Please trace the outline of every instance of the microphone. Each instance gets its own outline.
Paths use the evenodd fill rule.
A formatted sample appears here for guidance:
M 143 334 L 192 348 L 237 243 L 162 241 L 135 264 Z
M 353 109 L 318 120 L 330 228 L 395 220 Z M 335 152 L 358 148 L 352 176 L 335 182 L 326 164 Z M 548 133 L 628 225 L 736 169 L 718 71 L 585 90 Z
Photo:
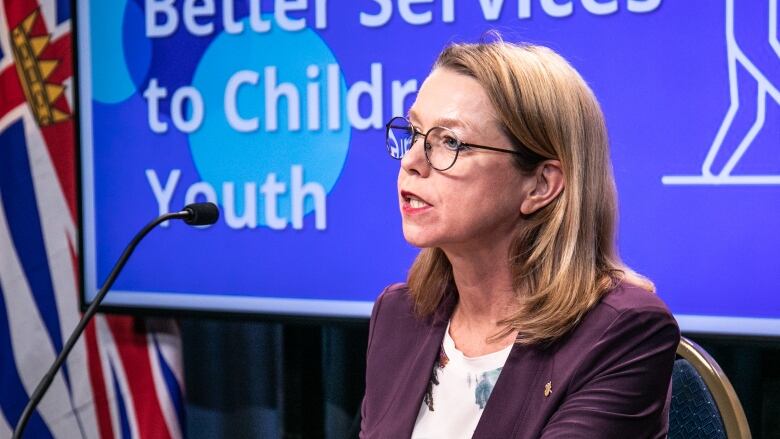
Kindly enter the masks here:
M 141 240 L 154 228 L 162 222 L 173 219 L 182 219 L 186 223 L 193 226 L 214 224 L 219 217 L 219 211 L 216 205 L 212 203 L 194 203 L 187 205 L 182 211 L 163 214 L 146 225 L 133 237 L 112 269 L 106 280 L 93 301 L 89 306 L 64 345 L 62 350 L 41 380 L 32 395 L 22 414 L 13 434 L 13 439 L 20 439 L 31 416 L 51 384 L 57 372 L 69 354 L 88 323 L 97 311 L 97 307 L 102 301 L 132 253 Z
M 219 211 L 215 203 L 205 202 L 203 203 L 195 203 L 187 205 L 182 212 L 187 212 L 188 216 L 183 218 L 186 224 L 197 226 L 214 224 L 219 217 Z

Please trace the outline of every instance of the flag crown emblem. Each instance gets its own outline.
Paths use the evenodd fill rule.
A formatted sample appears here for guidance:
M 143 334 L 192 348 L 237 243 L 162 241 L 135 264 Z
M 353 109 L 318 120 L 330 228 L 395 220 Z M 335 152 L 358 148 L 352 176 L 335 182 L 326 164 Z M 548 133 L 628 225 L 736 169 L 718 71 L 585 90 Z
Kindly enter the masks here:
M 55 102 L 61 98 L 65 89 L 64 85 L 46 82 L 59 65 L 59 61 L 55 59 L 41 59 L 40 56 L 49 43 L 50 34 L 36 35 L 32 34 L 35 23 L 39 16 L 37 9 L 11 31 L 11 39 L 14 58 L 19 78 L 26 98 L 38 124 L 43 127 L 69 119 L 71 114 L 55 107 Z

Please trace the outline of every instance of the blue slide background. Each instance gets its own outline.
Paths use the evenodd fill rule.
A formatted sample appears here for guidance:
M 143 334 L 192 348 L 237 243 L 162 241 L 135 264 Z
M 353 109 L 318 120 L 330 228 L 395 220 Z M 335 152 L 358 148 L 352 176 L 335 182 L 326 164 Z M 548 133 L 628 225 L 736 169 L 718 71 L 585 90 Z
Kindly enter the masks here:
M 395 191 L 398 163 L 386 156 L 382 129 L 351 129 L 345 110 L 346 91 L 358 81 L 370 81 L 370 63 L 382 63 L 382 123 L 391 118 L 391 81 L 423 80 L 438 52 L 450 41 L 476 41 L 489 28 L 499 29 L 507 40 L 547 44 L 567 58 L 591 85 L 606 114 L 620 199 L 619 248 L 628 265 L 655 281 L 659 294 L 677 314 L 780 319 L 780 265 L 777 254 L 780 237 L 780 183 L 780 138 L 780 110 L 771 92 L 780 97 L 780 53 L 773 51 L 766 7 L 754 5 L 727 15 L 730 0 L 664 1 L 650 13 L 633 13 L 622 0 L 616 13 L 600 16 L 587 12 L 580 1 L 573 1 L 573 14 L 558 19 L 545 13 L 537 0 L 531 2 L 531 18 L 518 19 L 517 2 L 505 2 L 498 21 L 484 20 L 478 1 L 456 3 L 454 23 L 441 23 L 441 2 L 414 6 L 415 11 L 433 10 L 433 23 L 416 26 L 403 21 L 396 10 L 388 23 L 375 29 L 360 26 L 360 12 L 377 13 L 377 2 L 329 2 L 326 29 L 314 29 L 314 11 L 290 15 L 306 18 L 311 27 L 293 33 L 276 28 L 265 34 L 252 33 L 245 19 L 243 34 L 229 35 L 222 32 L 222 3 L 217 0 L 214 20 L 215 32 L 200 38 L 189 33 L 182 22 L 171 37 L 148 39 L 144 33 L 143 0 L 105 2 L 83 0 L 77 6 L 89 9 L 90 33 L 79 32 L 79 57 L 91 64 L 91 76 L 81 71 L 80 85 L 90 82 L 92 101 L 80 103 L 91 106 L 93 131 L 81 133 L 82 148 L 92 144 L 93 175 L 83 175 L 85 196 L 94 199 L 94 217 L 84 217 L 84 226 L 94 228 L 95 245 L 84 250 L 95 257 L 97 279 L 86 279 L 92 295 L 132 235 L 159 210 L 145 173 L 153 168 L 163 184 L 172 168 L 182 170 L 170 209 L 182 207 L 187 188 L 200 180 L 214 185 L 221 203 L 221 182 L 234 181 L 242 199 L 244 182 L 254 181 L 259 188 L 270 172 L 289 187 L 291 164 L 302 164 L 304 182 L 317 181 L 327 192 L 327 229 L 316 230 L 311 200 L 307 201 L 303 229 L 274 230 L 264 225 L 263 197 L 257 198 L 258 227 L 233 230 L 222 221 L 204 231 L 177 224 L 153 232 L 138 249 L 113 288 L 131 292 L 338 300 L 371 302 L 386 284 L 402 280 L 417 250 L 403 241 Z M 307 65 L 318 64 L 322 110 L 325 104 L 325 65 L 334 63 L 340 65 L 341 130 L 307 131 L 305 99 L 301 106 L 301 131 L 266 132 L 262 92 L 265 66 L 277 66 L 279 81 L 295 83 L 304 97 Z M 770 176 L 756 184 L 733 184 L 738 178 L 714 184 L 663 184 L 663 176 L 701 176 L 703 164 L 730 108 L 737 100 L 740 105 L 711 169 L 717 174 L 760 114 L 764 124 L 729 175 L 734 176 Z M 239 93 L 238 110 L 245 117 L 259 115 L 261 129 L 241 134 L 226 125 L 222 102 L 226 79 L 240 69 L 259 72 L 258 86 L 244 85 Z M 189 134 L 175 129 L 170 114 L 171 94 L 182 86 L 194 86 L 204 98 L 205 118 L 199 129 Z M 169 92 L 159 109 L 169 131 L 158 135 L 149 128 L 144 91 L 153 77 Z M 290 218 L 290 196 L 279 196 L 279 215 Z M 236 18 L 248 17 L 248 5 L 236 0 Z M 729 61 L 736 49 L 742 57 L 729 78 Z M 359 106 L 362 116 L 370 113 L 370 101 L 364 97 Z M 272 2 L 262 2 L 264 17 L 272 19 Z M 757 105 L 762 90 L 767 90 L 764 105 Z M 176 306 L 198 307 L 197 301 Z M 729 50 L 730 28 L 735 37 Z M 288 124 L 280 115 L 280 128 Z

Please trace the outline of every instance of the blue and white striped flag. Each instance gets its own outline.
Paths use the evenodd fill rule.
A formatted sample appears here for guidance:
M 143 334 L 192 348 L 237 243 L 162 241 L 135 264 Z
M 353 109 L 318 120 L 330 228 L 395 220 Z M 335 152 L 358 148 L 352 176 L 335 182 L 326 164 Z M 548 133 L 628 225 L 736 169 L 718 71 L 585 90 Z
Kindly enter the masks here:
M 0 0 L 0 438 L 9 438 L 26 402 L 81 316 L 78 306 L 78 244 L 74 126 L 72 116 L 72 55 L 69 0 Z M 27 427 L 26 438 L 178 438 L 183 436 L 182 368 L 180 358 L 180 338 L 173 322 L 155 322 L 153 329 L 149 323 L 129 317 L 97 315 L 71 353 Z

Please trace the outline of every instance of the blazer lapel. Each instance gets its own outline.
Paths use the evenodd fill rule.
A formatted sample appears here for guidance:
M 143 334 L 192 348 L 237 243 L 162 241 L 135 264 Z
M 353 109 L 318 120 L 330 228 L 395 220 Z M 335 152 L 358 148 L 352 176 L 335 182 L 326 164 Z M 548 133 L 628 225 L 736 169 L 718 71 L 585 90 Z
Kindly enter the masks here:
M 448 322 L 457 301 L 457 294 L 451 291 L 442 300 L 442 304 L 430 320 L 430 324 L 424 332 L 419 335 L 423 338 L 419 342 L 418 348 L 407 364 L 399 364 L 398 366 L 404 368 L 405 377 L 399 382 L 399 388 L 396 390 L 394 400 L 382 423 L 397 426 L 397 432 L 393 427 L 386 431 L 396 431 L 391 437 L 411 437 L 412 433 L 432 371 L 435 361 L 438 356 L 441 345 Z M 414 343 L 413 339 L 408 343 Z
M 543 382 L 550 371 L 548 358 L 551 353 L 538 347 L 515 344 L 508 357 L 490 396 L 476 428 L 473 438 L 505 438 L 514 437 L 518 423 L 522 423 L 528 408 L 528 401 L 538 399 L 530 397 L 537 391 L 541 396 L 544 391 Z

